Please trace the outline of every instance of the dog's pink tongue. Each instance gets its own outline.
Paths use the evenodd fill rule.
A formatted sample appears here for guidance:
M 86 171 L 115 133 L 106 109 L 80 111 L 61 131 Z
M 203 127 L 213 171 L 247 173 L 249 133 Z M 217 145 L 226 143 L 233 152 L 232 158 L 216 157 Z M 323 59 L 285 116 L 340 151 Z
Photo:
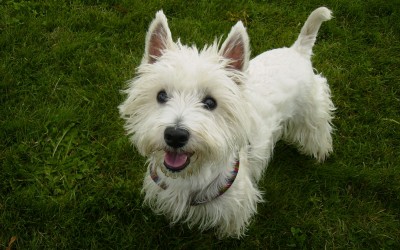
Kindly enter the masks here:
M 179 168 L 183 166 L 186 162 L 188 157 L 185 153 L 169 152 L 166 152 L 165 157 L 164 159 L 166 164 L 170 167 L 175 168 Z

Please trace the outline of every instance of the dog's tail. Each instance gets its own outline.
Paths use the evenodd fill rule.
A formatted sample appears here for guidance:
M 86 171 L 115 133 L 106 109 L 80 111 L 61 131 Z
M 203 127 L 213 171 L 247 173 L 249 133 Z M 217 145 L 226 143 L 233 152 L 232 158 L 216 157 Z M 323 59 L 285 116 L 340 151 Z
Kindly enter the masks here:
M 295 42 L 291 47 L 303 55 L 309 56 L 313 55 L 312 54 L 312 49 L 316 40 L 317 34 L 322 22 L 329 20 L 332 18 L 331 12 L 328 8 L 324 7 L 320 7 L 315 10 L 310 14 L 301 30 L 300 34 Z

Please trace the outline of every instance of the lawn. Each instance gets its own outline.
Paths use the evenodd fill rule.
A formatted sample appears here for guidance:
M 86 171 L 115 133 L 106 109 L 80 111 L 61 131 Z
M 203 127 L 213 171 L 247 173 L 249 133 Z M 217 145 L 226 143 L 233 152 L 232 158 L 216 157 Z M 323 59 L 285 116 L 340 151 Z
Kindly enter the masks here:
M 0 249 L 279 249 L 400 249 L 400 2 L 396 0 L 349 1 L 345 0 L 272 1 L 169 1 L 155 0 L 107 1 L 1 0 L 0 8 Z M 117 107 L 124 97 L 120 92 L 133 75 L 143 53 L 145 32 L 156 11 L 162 8 L 168 17 L 174 39 L 181 37 L 182 43 L 204 45 L 227 32 L 240 18 L 248 28 L 253 56 L 269 49 L 292 45 L 309 13 L 319 6 L 328 6 L 336 18 L 322 25 L 314 51 L 313 64 L 329 81 L 337 110 L 335 116 L 334 152 L 326 162 L 318 164 L 311 158 L 301 155 L 291 146 L 280 142 L 276 147 L 274 157 L 260 184 L 265 200 L 259 207 L 245 238 L 239 239 L 217 239 L 212 230 L 204 232 L 179 224 L 170 226 L 168 221 L 142 205 L 141 185 L 146 162 L 134 149 L 125 135 Z

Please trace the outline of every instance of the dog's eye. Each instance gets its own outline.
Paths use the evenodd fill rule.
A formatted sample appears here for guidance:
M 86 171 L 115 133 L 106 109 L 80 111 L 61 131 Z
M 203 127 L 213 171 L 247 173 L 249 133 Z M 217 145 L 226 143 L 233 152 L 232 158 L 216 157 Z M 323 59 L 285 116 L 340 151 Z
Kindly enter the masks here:
M 204 108 L 206 108 L 208 110 L 213 110 L 217 107 L 217 103 L 215 99 L 211 97 L 207 96 L 202 102 L 204 104 Z
M 162 89 L 159 93 L 158 91 L 157 98 L 157 102 L 161 104 L 166 103 L 168 101 L 168 97 L 167 93 L 163 90 Z

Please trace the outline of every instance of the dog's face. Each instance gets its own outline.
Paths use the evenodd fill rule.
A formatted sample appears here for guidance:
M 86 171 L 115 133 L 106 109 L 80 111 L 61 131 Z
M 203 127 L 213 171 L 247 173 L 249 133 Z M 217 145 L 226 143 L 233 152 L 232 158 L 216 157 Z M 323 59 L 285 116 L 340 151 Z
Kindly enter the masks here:
M 199 51 L 194 47 L 189 47 L 173 42 L 166 18 L 160 10 L 151 24 L 146 38 L 145 53 L 141 64 L 138 68 L 138 75 L 131 82 L 129 87 L 126 91 L 128 99 L 119 107 L 121 115 L 126 121 L 125 127 L 128 133 L 132 135 L 132 141 L 141 154 L 150 158 L 151 162 L 171 173 L 179 174 L 191 172 L 197 167 L 214 166 L 225 161 L 247 143 L 248 123 L 248 107 L 243 98 L 243 91 L 245 80 L 245 72 L 249 59 L 249 45 L 247 33 L 241 23 L 236 24 L 219 50 L 217 42 Z

